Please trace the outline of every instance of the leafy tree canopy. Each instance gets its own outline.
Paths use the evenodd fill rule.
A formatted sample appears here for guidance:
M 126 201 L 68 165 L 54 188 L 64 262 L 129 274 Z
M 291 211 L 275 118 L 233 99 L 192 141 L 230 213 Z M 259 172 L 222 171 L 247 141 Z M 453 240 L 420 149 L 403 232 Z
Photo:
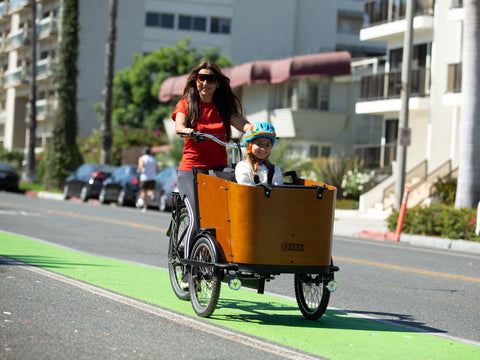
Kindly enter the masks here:
M 144 56 L 134 53 L 134 61 L 131 66 L 117 72 L 114 79 L 113 92 L 113 112 L 112 116 L 113 124 L 117 126 L 129 126 L 134 128 L 163 129 L 163 119 L 169 116 L 172 109 L 172 104 L 163 104 L 158 102 L 158 95 L 161 84 L 167 78 L 189 73 L 191 69 L 203 61 L 209 61 L 214 62 L 221 67 L 234 65 L 228 58 L 221 54 L 217 47 L 204 47 L 200 51 L 191 46 L 191 41 L 186 38 L 174 46 L 167 46 Z

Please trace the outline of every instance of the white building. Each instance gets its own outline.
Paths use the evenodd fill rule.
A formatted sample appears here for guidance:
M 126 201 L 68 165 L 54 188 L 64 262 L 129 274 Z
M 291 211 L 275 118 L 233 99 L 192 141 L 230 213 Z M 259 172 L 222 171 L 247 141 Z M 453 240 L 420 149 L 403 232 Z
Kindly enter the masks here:
M 115 66 L 116 71 L 132 64 L 134 53 L 148 53 L 163 46 L 172 45 L 188 36 L 195 47 L 216 46 L 237 64 L 259 59 L 277 59 L 303 54 L 349 50 L 354 57 L 383 53 L 385 44 L 372 42 L 360 42 L 359 31 L 363 22 L 363 0 L 126 0 L 118 0 L 117 36 Z M 29 96 L 30 43 L 28 36 L 32 27 L 29 0 L 0 0 L 0 144 L 7 149 L 26 147 L 26 108 Z M 80 43 L 78 64 L 79 74 L 77 81 L 77 104 L 79 135 L 88 134 L 100 125 L 93 108 L 95 103 L 101 103 L 104 74 L 104 58 L 108 27 L 108 0 L 79 0 Z M 53 87 L 53 65 L 56 61 L 61 10 L 61 0 L 36 0 L 38 37 L 37 54 L 37 82 L 38 86 L 37 103 L 37 145 L 43 148 L 52 132 L 54 110 L 56 105 Z
M 413 2 L 415 6 L 413 25 L 413 49 L 411 95 L 409 103 L 409 127 L 411 131 L 411 145 L 407 148 L 406 169 L 406 184 L 412 187 L 408 204 L 416 205 L 429 196 L 431 185 L 440 177 L 455 176 L 455 172 L 458 167 L 458 132 L 461 104 L 461 77 L 463 25 L 463 9 L 462 0 L 418 0 Z M 387 51 L 384 66 L 371 67 L 371 74 L 361 78 L 361 98 L 356 105 L 356 114 L 374 114 L 383 117 L 383 136 L 378 146 L 382 149 L 382 165 L 387 167 L 393 165 L 393 174 L 395 170 L 394 163 L 400 105 L 401 71 L 404 32 L 406 27 L 405 12 L 405 1 L 389 0 L 366 1 L 366 23 L 360 33 L 360 39 L 367 41 L 379 41 L 387 43 Z M 393 204 L 395 175 L 361 197 L 360 204 L 362 209 L 374 207 L 385 209 Z

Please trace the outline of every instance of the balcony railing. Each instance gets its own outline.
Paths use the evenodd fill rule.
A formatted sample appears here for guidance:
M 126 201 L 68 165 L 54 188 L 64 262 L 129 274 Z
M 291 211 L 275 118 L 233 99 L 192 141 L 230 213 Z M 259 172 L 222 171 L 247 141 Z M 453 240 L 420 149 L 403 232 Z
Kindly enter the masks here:
M 374 74 L 361 77 L 360 90 L 360 100 L 375 100 L 400 97 L 401 93 L 401 71 L 394 71 L 387 73 Z M 410 95 L 412 96 L 423 97 L 429 94 L 430 82 L 430 72 L 425 68 L 416 68 L 411 71 Z
M 41 99 L 36 101 L 36 112 L 38 117 L 40 118 L 44 118 L 52 116 L 54 112 L 55 106 L 54 100 L 52 99 Z
M 449 64 L 447 70 L 447 87 L 446 92 L 451 93 L 458 93 L 462 91 L 462 63 L 457 63 L 455 64 Z
M 36 73 L 37 77 L 48 77 L 52 75 L 53 71 L 52 70 L 53 66 L 53 62 L 50 58 L 46 58 L 38 61 L 37 64 Z
M 14 47 L 22 45 L 26 45 L 28 44 L 30 39 L 29 38 L 28 34 L 25 34 L 25 32 L 22 28 L 22 30 L 13 35 L 7 37 L 6 46 L 6 47 L 11 48 L 9 47 Z
M 28 5 L 28 0 L 10 0 L 9 7 L 11 9 L 17 8 L 18 7 L 22 7 L 26 5 Z
M 5 84 L 16 83 L 24 83 L 29 81 L 28 74 L 28 70 L 24 67 L 23 66 L 18 68 L 11 72 L 5 73 Z
M 377 0 L 375 1 L 366 1 L 364 9 L 364 27 L 367 27 L 400 20 L 405 18 L 406 6 L 406 1 L 388 0 Z M 423 15 L 433 15 L 434 11 L 434 4 L 435 0 L 414 0 L 414 16 Z
M 38 25 L 37 26 L 37 33 L 39 37 L 43 37 L 50 34 L 56 33 L 58 28 L 57 22 L 58 21 L 49 17 L 48 18 L 42 19 Z

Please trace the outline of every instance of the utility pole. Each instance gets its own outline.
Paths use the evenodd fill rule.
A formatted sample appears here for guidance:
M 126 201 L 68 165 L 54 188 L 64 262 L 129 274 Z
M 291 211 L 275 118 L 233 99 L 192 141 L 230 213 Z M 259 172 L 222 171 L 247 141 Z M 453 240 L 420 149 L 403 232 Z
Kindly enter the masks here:
M 410 144 L 410 130 L 408 127 L 410 88 L 411 82 L 412 43 L 413 39 L 413 12 L 414 8 L 413 0 L 407 0 L 406 5 L 406 28 L 405 30 L 402 63 L 401 84 L 401 105 L 400 116 L 398 126 L 398 134 L 396 160 L 395 203 L 396 209 L 399 210 L 402 200 L 403 193 L 405 185 L 406 165 L 406 158 L 407 148 Z
M 115 52 L 116 30 L 117 4 L 117 0 L 109 0 L 109 25 L 108 36 L 106 46 L 105 73 L 104 90 L 103 88 L 104 105 L 101 141 L 102 148 L 101 151 L 101 164 L 110 164 L 110 153 L 113 137 L 111 120 L 112 114 L 112 97 L 113 77 Z
M 37 34 L 36 27 L 36 4 L 35 0 L 30 0 L 31 12 L 31 19 L 32 23 L 31 30 L 31 69 L 30 90 L 29 119 L 27 124 L 28 130 L 28 137 L 29 141 L 28 145 L 27 168 L 26 181 L 37 182 L 35 157 L 36 137 L 36 125 L 37 127 L 36 118 L 36 75 L 37 71 L 36 41 Z

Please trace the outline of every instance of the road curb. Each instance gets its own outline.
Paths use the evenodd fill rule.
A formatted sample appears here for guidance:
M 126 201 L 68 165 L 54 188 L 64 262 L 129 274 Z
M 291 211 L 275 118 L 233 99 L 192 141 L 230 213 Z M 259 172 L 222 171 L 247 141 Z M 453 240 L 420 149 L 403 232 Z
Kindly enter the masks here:
M 468 241 L 460 239 L 452 239 L 428 236 L 405 234 L 400 234 L 400 242 L 408 243 L 412 245 L 434 248 L 480 254 L 480 243 L 478 242 Z M 381 232 L 364 230 L 364 231 L 359 232 L 358 238 L 365 238 L 383 241 L 395 241 L 395 233 L 391 232 Z

